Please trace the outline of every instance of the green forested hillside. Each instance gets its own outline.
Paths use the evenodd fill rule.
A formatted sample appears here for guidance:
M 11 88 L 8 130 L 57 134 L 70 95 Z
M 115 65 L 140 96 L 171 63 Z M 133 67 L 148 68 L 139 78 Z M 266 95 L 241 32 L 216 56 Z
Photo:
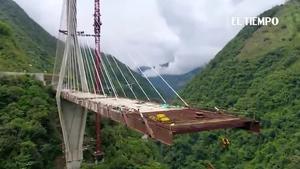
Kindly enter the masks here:
M 261 122 L 262 128 L 261 134 L 257 135 L 252 135 L 244 131 L 229 131 L 209 132 L 182 137 L 178 138 L 176 145 L 166 152 L 167 154 L 166 158 L 172 169 L 182 169 L 206 168 L 211 164 L 218 169 L 246 168 L 251 169 L 255 168 L 264 169 L 286 168 L 290 169 L 299 168 L 300 164 L 300 55 L 300 0 L 292 0 L 285 5 L 276 7 L 262 14 L 262 16 L 278 16 L 281 23 L 277 26 L 271 26 L 255 27 L 247 26 L 212 60 L 202 72 L 191 81 L 181 93 L 189 102 L 198 107 L 212 107 L 217 106 L 237 113 L 238 114 L 255 118 Z M 221 136 L 226 136 L 232 141 L 229 150 L 224 150 L 218 145 L 218 141 Z
M 104 160 L 97 165 L 94 164 L 93 154 L 95 150 L 93 138 L 95 134 L 93 116 L 89 116 L 86 132 L 87 136 L 84 145 L 89 147 L 84 153 L 84 160 L 83 169 L 169 169 L 168 165 L 164 161 L 163 156 L 160 149 L 159 144 L 157 144 L 151 140 L 143 140 L 142 135 L 135 132 L 129 129 L 122 125 L 117 124 L 111 121 L 106 120 L 102 121 L 102 128 L 101 133 L 103 141 L 102 145 L 105 155 Z
M 55 55 L 56 39 L 53 37 L 43 29 L 26 14 L 14 1 L 10 0 L 0 0 L 0 71 L 18 71 L 37 72 L 52 71 L 53 63 Z
M 63 144 L 54 93 L 51 89 L 47 89 L 39 82 L 30 77 L 25 76 L 13 77 L 6 77 L 0 76 L 0 169 L 17 169 L 21 168 L 32 169 L 62 169 L 65 164 L 62 146 Z M 95 132 L 94 113 L 90 112 L 88 118 L 84 144 L 84 168 L 90 169 L 95 168 L 108 169 L 106 168 L 119 169 L 167 169 L 167 165 L 163 161 L 158 145 L 151 141 L 141 139 L 142 135 L 106 119 L 102 123 L 102 146 L 105 152 L 105 160 L 98 165 L 94 165 L 94 161 L 93 154 L 95 150 Z
M 61 143 L 57 128 L 57 117 L 54 97 L 49 90 L 45 89 L 42 83 L 36 81 L 29 77 L 10 78 L 0 77 L 0 169 L 46 169 L 54 168 L 54 162 L 57 157 L 62 154 L 61 151 Z

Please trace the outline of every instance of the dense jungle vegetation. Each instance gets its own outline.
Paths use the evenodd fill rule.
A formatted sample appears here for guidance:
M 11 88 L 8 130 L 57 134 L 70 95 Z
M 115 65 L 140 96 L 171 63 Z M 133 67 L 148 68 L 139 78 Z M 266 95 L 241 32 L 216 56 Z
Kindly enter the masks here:
M 10 78 L 2 77 L 0 79 L 0 169 L 38 169 L 53 168 L 55 158 L 61 154 L 61 148 L 60 146 L 61 142 L 57 127 L 57 117 L 55 104 L 55 100 L 51 92 L 42 85 L 42 83 L 36 81 L 29 77 L 17 77 L 19 78 L 11 77 Z
M 65 163 L 63 159 L 61 134 L 58 117 L 54 93 L 51 88 L 46 88 L 39 82 L 28 76 L 20 76 L 18 77 L 0 77 L 0 169 L 48 169 L 53 168 L 62 169 Z M 102 124 L 102 130 L 103 146 L 105 153 L 105 160 L 97 167 L 104 168 L 128 169 L 137 168 L 144 169 L 167 168 L 167 165 L 162 163 L 159 146 L 151 141 L 141 139 L 141 135 L 111 121 L 104 120 Z M 94 133 L 94 114 L 90 113 L 88 117 L 86 136 L 84 143 L 85 151 L 85 168 L 89 169 L 95 167 L 94 162 L 93 153 L 95 149 L 93 139 Z

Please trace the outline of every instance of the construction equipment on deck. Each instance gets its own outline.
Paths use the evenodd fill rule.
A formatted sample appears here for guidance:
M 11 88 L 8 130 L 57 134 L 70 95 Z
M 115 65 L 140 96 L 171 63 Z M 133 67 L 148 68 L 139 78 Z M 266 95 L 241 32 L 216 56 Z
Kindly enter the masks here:
M 101 116 L 126 125 L 128 127 L 144 134 L 146 134 L 159 141 L 171 146 L 174 135 L 203 131 L 213 130 L 217 129 L 236 128 L 243 129 L 255 132 L 259 132 L 260 129 L 258 121 L 252 120 L 247 118 L 234 116 L 227 113 L 201 109 L 196 109 L 185 107 L 172 106 L 166 107 L 162 107 L 157 103 L 149 102 L 141 103 L 137 100 L 126 98 L 118 98 L 89 93 L 85 93 L 78 91 L 69 91 L 63 90 L 61 96 L 65 99 L 86 108 L 91 111 L 101 114 Z M 160 120 L 156 120 L 158 116 Z M 165 118 L 164 121 L 160 118 Z M 168 120 L 166 120 L 167 116 Z

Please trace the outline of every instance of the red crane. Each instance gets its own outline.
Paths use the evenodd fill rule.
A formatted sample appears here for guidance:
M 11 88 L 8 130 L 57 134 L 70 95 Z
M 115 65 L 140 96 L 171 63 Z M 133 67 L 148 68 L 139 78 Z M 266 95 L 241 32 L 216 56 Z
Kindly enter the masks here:
M 100 42 L 101 38 L 100 36 L 101 32 L 101 25 L 102 25 L 101 21 L 100 4 L 100 0 L 95 0 L 95 3 L 94 8 L 95 6 L 94 13 L 94 20 L 95 48 L 95 57 L 96 70 L 94 71 L 98 71 L 94 74 L 97 74 L 97 72 L 99 76 L 96 76 L 95 79 L 96 79 L 95 82 L 96 92 L 99 94 L 104 94 L 104 91 L 101 91 L 100 82 L 101 81 L 100 77 L 102 77 L 101 66 L 101 46 Z M 101 124 L 100 126 L 101 120 L 101 115 L 96 113 L 95 115 L 95 119 L 96 139 L 96 146 L 95 157 L 96 161 L 102 158 L 103 154 L 103 152 L 101 148 Z

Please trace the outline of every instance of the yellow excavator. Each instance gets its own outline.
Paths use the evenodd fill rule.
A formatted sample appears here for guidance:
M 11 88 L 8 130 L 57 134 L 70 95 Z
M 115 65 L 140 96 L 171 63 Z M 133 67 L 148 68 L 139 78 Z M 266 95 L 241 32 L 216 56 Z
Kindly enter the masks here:
M 160 113 L 158 114 L 157 114 L 154 116 L 150 116 L 149 118 L 155 121 L 156 121 L 164 123 L 170 123 L 171 121 L 169 117 L 167 116 L 165 115 L 167 114 Z

